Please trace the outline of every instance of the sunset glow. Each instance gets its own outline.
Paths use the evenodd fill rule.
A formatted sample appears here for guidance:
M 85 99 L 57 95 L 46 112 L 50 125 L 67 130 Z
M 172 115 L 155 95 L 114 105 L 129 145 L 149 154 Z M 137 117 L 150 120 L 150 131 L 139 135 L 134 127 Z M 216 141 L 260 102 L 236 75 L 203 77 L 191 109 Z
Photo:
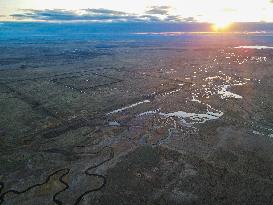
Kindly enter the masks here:
M 212 26 L 212 30 L 215 32 L 228 31 L 228 29 L 231 25 L 232 23 L 228 21 L 217 21 L 219 22 L 215 22 Z
M 49 10 L 63 10 L 78 13 L 84 13 L 78 10 L 93 9 L 104 9 L 122 12 L 126 12 L 126 15 L 143 16 L 148 14 L 161 19 L 166 19 L 169 21 L 177 20 L 182 21 L 194 20 L 196 22 L 214 22 L 218 29 L 226 26 L 230 21 L 235 22 L 273 22 L 273 2 L 270 0 L 254 0 L 250 2 L 247 0 L 228 0 L 230 1 L 220 0 L 217 1 L 213 0 L 194 0 L 190 1 L 182 0 L 163 0 L 159 1 L 153 0 L 149 1 L 139 0 L 137 5 L 132 6 L 131 2 L 127 0 L 94 0 L 90 1 L 84 0 L 46 0 L 48 1 L 40 0 L 0 0 L 0 20 L 9 21 L 13 21 L 24 20 L 21 18 L 16 18 L 16 14 L 27 13 L 34 10 L 42 11 Z M 33 18 L 26 20 L 36 21 L 37 19 Z M 171 17 L 169 18 L 163 18 L 165 17 Z

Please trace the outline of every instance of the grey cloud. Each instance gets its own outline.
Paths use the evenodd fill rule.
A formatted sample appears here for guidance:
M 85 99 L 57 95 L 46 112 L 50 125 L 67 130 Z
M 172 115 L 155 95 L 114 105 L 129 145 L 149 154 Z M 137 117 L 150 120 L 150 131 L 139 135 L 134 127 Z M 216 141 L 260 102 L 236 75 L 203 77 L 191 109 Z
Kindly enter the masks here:
M 186 18 L 181 17 L 183 16 L 178 15 L 174 15 L 170 14 L 170 11 L 171 7 L 169 6 L 152 6 L 151 9 L 145 12 L 146 14 L 155 16 L 160 15 L 164 18 L 161 19 L 161 21 L 168 22 L 192 22 L 196 20 L 192 17 Z
M 70 10 L 55 9 L 37 10 L 30 9 L 28 10 L 21 10 L 21 12 L 10 15 L 16 20 L 29 20 L 52 21 L 83 21 L 106 22 L 168 22 L 193 21 L 193 17 L 187 18 L 183 18 L 178 15 L 170 15 L 167 11 L 171 7 L 165 6 L 161 6 L 159 7 L 154 7 L 143 15 L 139 15 L 135 14 L 100 8 L 102 9 L 83 9 L 78 12 Z M 161 19 L 155 14 L 160 14 L 163 15 Z
M 112 10 L 101 8 L 99 9 L 85 9 L 86 12 L 97 14 L 103 14 L 118 15 L 127 15 L 127 13 L 125 12 Z
M 35 20 L 73 20 L 77 17 L 75 13 L 71 11 L 55 9 L 53 10 L 21 10 L 24 12 L 16 14 L 13 14 L 10 16 L 18 20 L 32 19 Z
M 165 21 L 169 22 L 167 21 L 173 22 L 177 22 L 182 21 L 182 17 L 178 15 L 169 15 L 167 16 L 166 17 L 164 20 Z
M 197 22 L 197 20 L 193 17 L 186 17 L 188 18 L 183 18 L 183 21 L 186 22 Z
M 142 19 L 146 19 L 146 21 L 153 22 L 157 22 L 162 20 L 157 17 L 152 15 L 141 15 L 140 18 Z
M 150 10 L 146 11 L 146 14 L 153 14 L 158 15 L 156 14 L 163 15 L 168 15 L 169 11 L 171 7 L 167 6 L 152 6 Z
M 21 13 L 11 15 L 11 18 L 12 17 L 18 20 L 28 20 L 26 19 L 34 20 L 55 21 L 138 21 L 140 20 L 136 15 L 128 14 L 124 12 L 115 11 L 111 10 L 103 9 L 89 9 L 81 10 L 85 13 L 81 14 L 77 13 L 74 11 L 56 9 L 53 9 L 49 10 L 25 10 Z
M 196 22 L 196 19 L 193 17 L 182 18 L 181 16 L 177 15 L 171 15 L 167 16 L 164 20 L 166 22 Z

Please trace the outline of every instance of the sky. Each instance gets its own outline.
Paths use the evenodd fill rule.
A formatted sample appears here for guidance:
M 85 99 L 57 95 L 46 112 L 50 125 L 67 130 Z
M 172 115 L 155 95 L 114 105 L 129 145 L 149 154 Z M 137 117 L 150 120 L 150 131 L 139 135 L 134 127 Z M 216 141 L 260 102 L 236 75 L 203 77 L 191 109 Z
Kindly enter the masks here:
M 273 0 L 151 0 L 147 1 L 141 0 L 57 0 L 0 0 L 0 21 L 79 21 L 120 22 L 141 21 L 153 22 L 157 21 L 170 22 L 206 22 L 219 24 L 223 24 L 231 22 L 273 22 Z

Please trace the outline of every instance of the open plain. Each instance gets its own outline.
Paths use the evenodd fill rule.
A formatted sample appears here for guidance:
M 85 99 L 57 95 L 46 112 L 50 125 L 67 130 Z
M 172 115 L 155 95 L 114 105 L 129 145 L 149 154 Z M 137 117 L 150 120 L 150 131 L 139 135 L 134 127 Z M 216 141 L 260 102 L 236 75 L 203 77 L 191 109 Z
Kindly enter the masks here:
M 16 205 L 69 204 L 242 204 L 268 205 L 273 204 L 273 57 L 272 42 L 267 42 L 264 36 L 253 37 L 238 35 L 197 34 L 166 37 L 158 35 L 136 34 L 136 36 L 126 40 L 101 40 L 64 41 L 14 42 L 0 42 L 0 204 Z M 269 48 L 242 47 L 241 46 L 265 45 Z

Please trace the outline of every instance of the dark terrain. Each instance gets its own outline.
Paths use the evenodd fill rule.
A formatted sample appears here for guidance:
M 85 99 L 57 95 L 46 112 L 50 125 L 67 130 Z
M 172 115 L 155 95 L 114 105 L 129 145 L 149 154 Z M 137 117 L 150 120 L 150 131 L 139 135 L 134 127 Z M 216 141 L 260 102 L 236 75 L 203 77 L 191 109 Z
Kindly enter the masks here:
M 174 37 L 169 40 L 157 37 L 144 39 L 110 40 L 54 41 L 1 42 L 0 47 L 0 198 L 0 204 L 21 205 L 40 204 L 199 204 L 242 204 L 269 205 L 273 203 L 273 49 L 258 49 L 234 48 L 243 45 L 266 45 L 262 37 L 253 41 L 243 36 L 205 36 L 184 37 Z M 270 41 L 267 46 L 273 45 Z

